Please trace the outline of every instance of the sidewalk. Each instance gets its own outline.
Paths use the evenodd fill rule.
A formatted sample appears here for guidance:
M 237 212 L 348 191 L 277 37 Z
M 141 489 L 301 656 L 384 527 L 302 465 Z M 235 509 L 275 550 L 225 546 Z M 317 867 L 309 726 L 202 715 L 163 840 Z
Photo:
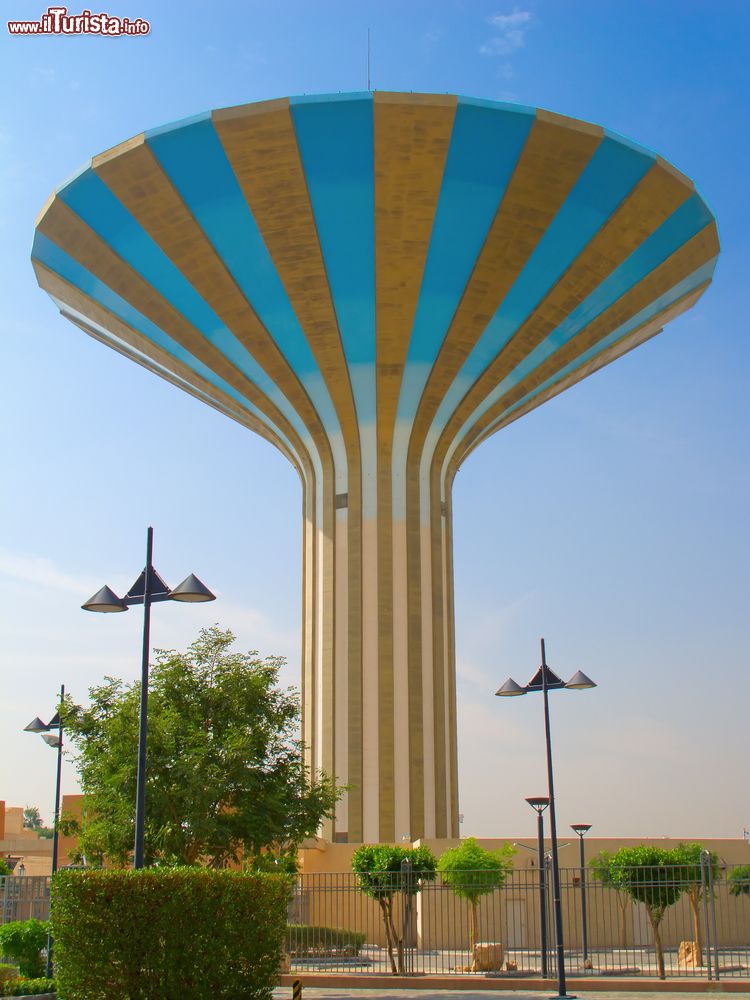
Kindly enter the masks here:
M 365 1000 L 539 1000 L 553 998 L 558 990 L 554 987 L 542 992 L 521 990 L 507 991 L 481 991 L 441 990 L 437 992 L 422 990 L 416 991 L 403 989 L 387 990 L 304 987 L 302 1000 Z M 631 995 L 641 1000 L 664 1000 L 665 991 L 628 993 L 621 991 L 608 991 L 581 989 L 569 990 L 583 1000 L 624 1000 Z M 291 1000 L 291 987 L 280 987 L 274 990 L 274 1000 Z M 706 992 L 681 992 L 672 994 L 685 1000 L 706 997 Z M 722 983 L 712 984 L 711 994 L 723 992 Z M 731 996 L 750 998 L 750 992 L 731 992 Z

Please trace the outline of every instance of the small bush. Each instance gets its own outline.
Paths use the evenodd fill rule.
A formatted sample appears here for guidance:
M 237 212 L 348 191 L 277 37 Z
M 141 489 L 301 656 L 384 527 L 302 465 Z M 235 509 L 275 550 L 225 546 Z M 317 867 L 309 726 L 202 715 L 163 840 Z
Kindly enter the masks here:
M 18 978 L 11 981 L 2 987 L 4 995 L 8 997 L 27 996 L 44 994 L 56 992 L 56 985 L 54 979 L 41 978 Z
M 126 997 L 148 1000 L 227 1000 L 241 996 L 246 1000 L 268 1000 L 276 983 L 286 920 L 289 883 L 285 876 L 187 868 L 156 868 L 140 870 L 61 871 L 53 879 L 52 906 L 56 980 L 64 1000 L 121 1000 Z
M 365 940 L 365 934 L 344 929 L 296 924 L 289 924 L 286 930 L 286 951 L 293 956 L 319 956 L 323 954 L 340 954 L 359 955 Z
M 49 929 L 49 923 L 32 918 L 25 921 L 13 921 L 0 926 L 0 953 L 17 960 L 19 964 L 21 975 L 31 978 L 42 977 L 45 970 L 41 955 L 42 948 L 46 948 Z
M 750 865 L 742 865 L 734 868 L 728 878 L 730 888 L 729 889 L 730 894 L 738 897 L 744 895 L 750 896 Z
M 8 981 L 17 979 L 19 975 L 19 970 L 17 966 L 9 964 L 0 964 L 0 996 L 4 995 L 3 987 Z

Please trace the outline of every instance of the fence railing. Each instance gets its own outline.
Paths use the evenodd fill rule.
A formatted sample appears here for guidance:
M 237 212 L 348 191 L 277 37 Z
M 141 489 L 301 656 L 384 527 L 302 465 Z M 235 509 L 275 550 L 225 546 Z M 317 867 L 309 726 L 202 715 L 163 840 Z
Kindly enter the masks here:
M 50 876 L 13 876 L 0 876 L 0 923 L 33 918 L 44 920 L 49 918 Z
M 391 876 L 391 880 L 366 878 L 367 894 L 354 874 L 307 873 L 298 879 L 290 907 L 287 946 L 293 971 L 310 971 L 418 974 L 490 974 L 519 977 L 556 976 L 556 944 L 550 872 L 533 868 L 513 870 L 499 889 L 488 872 L 467 872 L 464 884 L 450 886 L 440 877 L 422 881 L 418 874 Z M 732 895 L 731 869 L 718 874 L 688 866 L 636 871 L 634 897 L 577 868 L 561 870 L 561 896 L 566 968 L 571 976 L 750 977 L 750 894 Z M 540 915 L 545 911 L 548 931 L 544 940 Z
M 419 975 L 473 974 L 512 977 L 556 977 L 556 944 L 550 871 L 533 867 L 511 871 L 500 888 L 488 872 L 468 872 L 464 881 L 449 886 L 438 873 L 434 880 L 422 879 L 417 871 L 386 876 L 375 872 L 365 879 L 352 873 L 308 873 L 298 877 L 290 900 L 286 944 L 292 971 Z M 732 867 L 717 872 L 709 866 L 673 867 L 629 870 L 631 895 L 596 878 L 590 870 L 561 869 L 561 897 L 566 969 L 571 976 L 750 978 L 750 885 L 733 877 Z M 0 921 L 48 918 L 50 878 L 10 875 L 0 878 Z M 546 939 L 542 932 L 541 912 L 546 912 Z

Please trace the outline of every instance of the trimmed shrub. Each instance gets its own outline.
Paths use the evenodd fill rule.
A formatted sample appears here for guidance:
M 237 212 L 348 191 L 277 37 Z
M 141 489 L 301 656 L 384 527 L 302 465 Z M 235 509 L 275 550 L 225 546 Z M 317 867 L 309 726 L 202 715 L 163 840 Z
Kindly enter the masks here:
M 346 929 L 296 924 L 289 924 L 286 930 L 286 951 L 293 956 L 319 956 L 325 954 L 338 954 L 359 955 L 366 937 L 365 933 L 352 931 Z
M 45 971 L 41 955 L 42 949 L 46 948 L 49 929 L 49 923 L 32 918 L 24 921 L 12 921 L 0 926 L 0 953 L 18 961 L 21 975 L 32 978 L 43 976 Z
M 52 919 L 56 978 L 61 995 L 70 1000 L 220 1000 L 242 996 L 248 1000 L 268 1000 L 276 982 L 286 921 L 289 881 L 285 876 L 187 868 L 156 868 L 139 870 L 61 871 L 53 878 Z
M 2 987 L 3 995 L 9 997 L 15 997 L 36 995 L 52 993 L 56 992 L 55 979 L 39 978 L 18 978 L 6 984 Z

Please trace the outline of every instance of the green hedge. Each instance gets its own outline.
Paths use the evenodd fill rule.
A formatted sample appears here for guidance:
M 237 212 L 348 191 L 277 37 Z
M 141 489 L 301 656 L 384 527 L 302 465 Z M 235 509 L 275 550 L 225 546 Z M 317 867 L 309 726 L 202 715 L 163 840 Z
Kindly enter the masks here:
M 235 997 L 268 999 L 277 979 L 289 894 L 289 881 L 285 876 L 185 868 L 139 870 L 60 871 L 53 879 L 52 902 L 55 972 L 60 994 L 69 1000 L 224 1000 Z
M 55 979 L 39 978 L 19 978 L 3 985 L 2 990 L 2 995 L 6 997 L 12 997 L 36 995 L 52 993 L 56 991 Z
M 359 955 L 365 940 L 365 933 L 336 928 L 295 924 L 289 924 L 286 931 L 286 951 L 293 956 L 320 955 L 324 953 Z

